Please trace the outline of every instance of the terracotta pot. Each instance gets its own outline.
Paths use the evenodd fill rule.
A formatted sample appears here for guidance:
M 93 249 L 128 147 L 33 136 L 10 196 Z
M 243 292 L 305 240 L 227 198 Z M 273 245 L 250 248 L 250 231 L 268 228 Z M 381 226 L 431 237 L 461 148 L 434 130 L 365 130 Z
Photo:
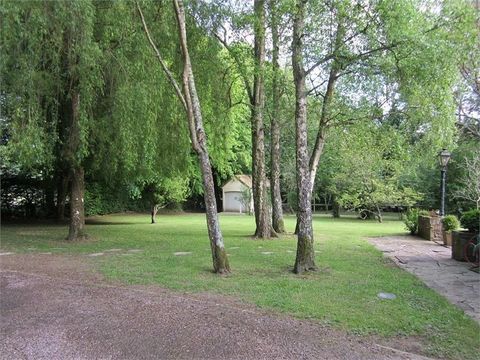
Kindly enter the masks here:
M 447 246 L 452 246 L 452 232 L 448 231 L 443 231 L 443 244 Z

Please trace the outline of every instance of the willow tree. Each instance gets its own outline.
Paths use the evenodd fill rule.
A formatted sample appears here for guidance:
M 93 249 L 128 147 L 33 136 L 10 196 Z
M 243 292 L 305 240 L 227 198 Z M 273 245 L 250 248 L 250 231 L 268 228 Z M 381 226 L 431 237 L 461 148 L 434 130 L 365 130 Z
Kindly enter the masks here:
M 204 128 L 200 101 L 198 97 L 188 46 L 184 6 L 182 0 L 174 0 L 173 5 L 178 28 L 179 44 L 182 54 L 183 61 L 182 82 L 181 86 L 168 66 L 153 39 L 151 35 L 140 6 L 137 1 L 136 6 L 141 19 L 144 31 L 148 40 L 163 71 L 173 88 L 175 94 L 181 103 L 185 111 L 187 119 L 192 148 L 196 154 L 199 162 L 203 183 L 206 212 L 207 225 L 212 254 L 214 272 L 219 273 L 225 273 L 230 271 L 228 260 L 219 223 L 215 197 L 214 184 L 211 165 L 208 151 L 206 134 Z
M 91 1 L 85 1 L 68 4 L 61 2 L 44 3 L 29 1 L 17 3 L 8 2 L 3 9 L 2 49 L 6 55 L 2 65 L 2 76 L 5 85 L 2 90 L 5 101 L 5 116 L 11 130 L 8 138 L 7 149 L 16 154 L 21 166 L 28 168 L 32 161 L 32 156 L 37 158 L 33 161 L 42 168 L 42 177 L 51 178 L 56 169 L 61 169 L 59 182 L 63 187 L 58 193 L 57 205 L 62 209 L 66 176 L 70 181 L 70 222 L 68 240 L 81 239 L 84 235 L 84 162 L 87 151 L 88 133 L 91 126 L 92 112 L 96 94 L 100 87 L 102 80 L 99 71 L 99 65 L 101 54 L 94 39 L 95 7 Z M 29 147 L 40 151 L 26 151 Z

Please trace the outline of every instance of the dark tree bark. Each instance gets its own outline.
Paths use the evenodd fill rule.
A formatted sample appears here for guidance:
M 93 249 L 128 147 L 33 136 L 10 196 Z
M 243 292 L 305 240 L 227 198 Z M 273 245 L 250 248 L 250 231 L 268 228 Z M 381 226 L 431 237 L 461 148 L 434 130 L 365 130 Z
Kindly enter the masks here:
M 84 170 L 76 158 L 80 145 L 80 126 L 79 122 L 80 102 L 79 90 L 75 89 L 71 92 L 69 100 L 71 112 L 69 119 L 69 128 L 67 149 L 67 158 L 71 167 L 70 174 L 71 185 L 70 190 L 70 222 L 68 240 L 72 241 L 76 240 L 80 240 L 85 237 L 84 228 L 85 223 L 84 206 L 84 193 L 85 189 L 84 176 Z
M 270 0 L 271 27 L 272 35 L 272 44 L 273 48 L 272 55 L 273 77 L 272 82 L 272 92 L 273 96 L 272 101 L 271 139 L 271 191 L 272 213 L 272 226 L 275 232 L 284 234 L 285 230 L 283 216 L 282 202 L 280 184 L 280 155 L 281 157 L 280 142 L 279 105 L 281 95 L 278 83 L 279 73 L 279 42 L 278 27 L 277 0 Z
M 302 53 L 303 49 L 304 18 L 305 16 L 305 0 L 297 0 L 294 19 L 292 46 L 292 62 L 295 86 L 295 94 L 296 102 L 295 113 L 296 135 L 296 161 L 297 175 L 298 209 L 297 214 L 298 226 L 296 259 L 293 271 L 298 274 L 309 271 L 313 271 L 317 269 L 315 262 L 315 254 L 313 244 L 314 239 L 313 235 L 311 201 L 311 186 L 309 168 L 309 162 L 307 138 L 307 97 L 305 85 L 305 72 Z
M 84 228 L 85 223 L 84 208 L 84 192 L 85 188 L 84 179 L 84 172 L 83 167 L 79 166 L 72 170 L 71 175 L 70 209 L 70 222 L 68 240 L 72 241 L 79 240 L 83 239 L 85 237 Z
M 226 273 L 230 271 L 230 268 L 219 224 L 215 195 L 214 183 L 211 165 L 208 153 L 206 134 L 204 130 L 200 103 L 197 92 L 188 49 L 186 31 L 184 6 L 182 0 L 173 0 L 178 27 L 179 38 L 183 59 L 182 90 L 164 61 L 150 34 L 142 12 L 137 2 L 136 5 L 141 18 L 143 27 L 146 35 L 161 65 L 163 70 L 173 87 L 178 97 L 186 111 L 192 147 L 196 154 L 199 161 L 201 171 L 204 190 L 204 198 L 206 210 L 206 219 L 212 254 L 213 268 L 216 273 Z
M 244 84 L 246 92 L 248 96 L 251 108 L 252 154 L 252 192 L 254 203 L 254 211 L 256 226 L 255 237 L 264 238 L 274 237 L 277 235 L 272 226 L 270 212 L 270 206 L 268 202 L 268 195 L 265 160 L 263 111 L 264 109 L 264 72 L 265 50 L 265 19 L 264 0 L 254 0 L 255 22 L 254 21 L 255 42 L 255 66 L 253 90 L 248 76 L 244 68 L 245 66 L 228 44 L 225 39 L 217 35 L 215 36 L 229 52 L 236 63 Z
M 255 237 L 262 238 L 268 238 L 273 235 L 270 218 L 268 199 L 265 159 L 265 148 L 264 139 L 265 137 L 263 116 L 265 99 L 264 82 L 265 42 L 265 0 L 254 0 L 255 21 L 254 25 L 255 39 L 254 43 L 255 59 L 254 88 L 253 92 L 252 121 L 252 186 L 256 226 Z

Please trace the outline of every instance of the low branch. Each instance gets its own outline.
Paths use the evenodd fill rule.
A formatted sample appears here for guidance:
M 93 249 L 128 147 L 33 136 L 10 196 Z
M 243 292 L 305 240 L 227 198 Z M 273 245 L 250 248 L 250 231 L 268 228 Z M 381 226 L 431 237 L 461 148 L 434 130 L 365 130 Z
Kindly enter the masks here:
M 166 64 L 161 54 L 152 38 L 144 17 L 143 13 L 137 1 L 135 1 L 136 7 L 141 19 L 144 31 L 150 44 L 154 51 L 159 62 L 169 81 L 174 88 L 177 96 L 185 109 L 187 111 L 187 106 L 185 98 L 182 92 L 178 83 L 174 77 L 172 73 Z
M 225 39 L 221 37 L 217 34 L 213 33 L 214 37 L 219 41 L 232 57 L 236 64 L 243 81 L 247 95 L 249 99 L 252 104 L 254 103 L 254 98 L 252 88 L 248 79 L 246 75 L 242 69 L 242 65 L 236 54 L 233 51 Z

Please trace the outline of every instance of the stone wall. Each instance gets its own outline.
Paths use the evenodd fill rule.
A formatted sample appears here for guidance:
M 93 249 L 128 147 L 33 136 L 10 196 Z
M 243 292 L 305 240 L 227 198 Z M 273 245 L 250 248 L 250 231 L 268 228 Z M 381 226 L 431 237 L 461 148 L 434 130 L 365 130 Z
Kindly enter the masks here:
M 418 235 L 423 238 L 428 240 L 441 242 L 443 243 L 442 227 L 441 216 L 419 216 L 418 221 Z

